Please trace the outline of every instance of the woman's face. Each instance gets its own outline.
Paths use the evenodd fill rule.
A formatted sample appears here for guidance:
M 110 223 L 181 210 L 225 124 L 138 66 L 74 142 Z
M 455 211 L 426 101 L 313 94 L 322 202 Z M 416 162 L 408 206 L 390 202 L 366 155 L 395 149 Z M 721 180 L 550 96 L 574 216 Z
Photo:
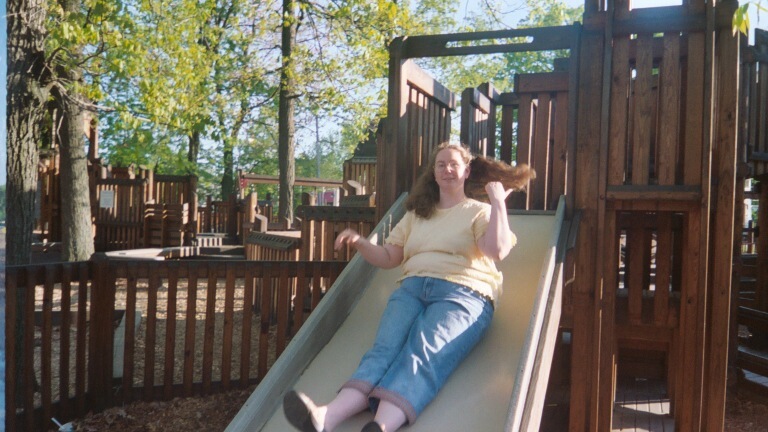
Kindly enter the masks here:
M 459 189 L 463 190 L 465 182 L 469 174 L 469 167 L 464 161 L 460 152 L 456 149 L 446 148 L 437 153 L 434 169 L 435 178 L 441 191 L 446 191 Z

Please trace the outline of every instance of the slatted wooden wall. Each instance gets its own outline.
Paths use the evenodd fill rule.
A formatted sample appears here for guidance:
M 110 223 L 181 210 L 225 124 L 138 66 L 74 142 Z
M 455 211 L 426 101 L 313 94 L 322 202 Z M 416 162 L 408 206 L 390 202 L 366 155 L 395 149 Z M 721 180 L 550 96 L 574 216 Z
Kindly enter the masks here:
M 576 172 L 576 207 L 583 213 L 576 250 L 576 277 L 572 291 L 573 329 L 570 430 L 610 430 L 617 367 L 622 368 L 619 345 L 666 351 L 669 365 L 667 380 L 674 407 L 675 425 L 677 430 L 721 430 L 723 425 L 733 233 L 738 75 L 738 38 L 732 36 L 729 19 L 736 3 L 689 1 L 685 5 L 631 10 L 629 0 L 602 2 L 586 0 L 580 59 Z
M 498 101 L 501 106 L 501 132 L 500 159 L 508 162 L 525 163 L 534 168 L 537 174 L 536 180 L 530 183 L 527 193 L 513 196 L 512 208 L 551 210 L 555 209 L 560 196 L 572 191 L 572 181 L 568 181 L 569 167 L 573 166 L 573 152 L 568 150 L 569 106 L 569 72 L 556 71 L 548 73 L 520 74 L 515 77 L 515 91 L 501 94 Z M 518 131 L 514 134 L 515 125 Z
M 96 180 L 96 192 L 97 200 L 93 206 L 95 231 L 95 247 L 97 251 L 108 251 L 140 248 L 143 238 L 143 230 L 145 211 L 147 180 L 143 178 L 129 179 L 102 178 Z
M 450 138 L 451 112 L 456 109 L 456 99 L 454 94 L 430 76 L 412 61 L 404 59 L 398 48 L 402 43 L 402 39 L 397 39 L 391 44 L 390 67 L 390 87 L 388 101 L 388 120 L 385 125 L 384 140 L 386 145 L 377 146 L 377 173 L 389 173 L 385 176 L 378 176 L 376 194 L 376 211 L 377 219 L 382 217 L 402 191 L 409 190 L 418 175 L 422 160 L 428 159 L 431 149 Z
M 469 147 L 473 154 L 495 157 L 496 137 L 496 107 L 499 98 L 499 94 L 490 83 L 485 83 L 476 88 L 468 88 L 463 91 L 461 97 L 461 123 L 460 142 Z

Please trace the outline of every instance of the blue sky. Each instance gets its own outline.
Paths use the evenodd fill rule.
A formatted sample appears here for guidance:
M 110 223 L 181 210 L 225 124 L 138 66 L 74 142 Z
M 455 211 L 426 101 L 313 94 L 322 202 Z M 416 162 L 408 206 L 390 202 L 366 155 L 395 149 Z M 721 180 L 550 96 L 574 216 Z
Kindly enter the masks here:
M 6 184 L 6 148 L 5 144 L 6 138 L 6 84 L 6 74 L 7 70 L 6 51 L 6 21 L 4 13 L 0 22 L 0 80 L 3 84 L 0 88 L 0 125 L 0 170 L 0 185 Z M 758 15 L 756 10 L 753 6 L 750 11 L 752 15 L 752 21 L 754 26 L 761 28 L 767 28 L 768 14 L 762 13 Z M 634 3 L 650 7 L 652 6 L 681 4 L 681 0 L 638 0 Z M 583 4 L 583 0 L 564 0 L 570 6 L 577 6 Z M 466 7 L 460 9 L 463 11 L 472 7 L 476 0 L 465 0 Z M 521 17 L 513 14 L 509 17 L 512 24 L 518 22 Z M 6 0 L 0 0 L 2 11 L 6 11 Z M 510 4 L 522 3 L 522 0 L 511 0 Z

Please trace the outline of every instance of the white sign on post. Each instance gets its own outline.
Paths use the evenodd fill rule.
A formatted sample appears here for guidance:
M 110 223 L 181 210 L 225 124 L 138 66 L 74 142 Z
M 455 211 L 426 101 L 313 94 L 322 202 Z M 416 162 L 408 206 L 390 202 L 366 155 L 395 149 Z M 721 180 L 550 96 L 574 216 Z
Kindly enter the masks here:
M 99 202 L 100 204 L 100 208 L 114 208 L 114 202 L 115 198 L 113 190 L 101 190 Z

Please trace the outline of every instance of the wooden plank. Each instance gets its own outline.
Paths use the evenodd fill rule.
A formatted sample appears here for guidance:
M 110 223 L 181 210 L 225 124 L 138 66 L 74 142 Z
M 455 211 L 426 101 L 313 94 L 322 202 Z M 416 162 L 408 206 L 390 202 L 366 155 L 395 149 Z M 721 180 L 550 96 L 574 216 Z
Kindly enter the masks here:
M 500 160 L 508 163 L 512 163 L 512 154 L 513 126 L 515 106 L 505 105 L 502 108 L 501 144 L 500 155 Z
M 670 185 L 675 184 L 679 136 L 680 98 L 679 90 L 680 82 L 680 38 L 679 33 L 668 33 L 663 36 L 664 53 L 660 69 L 660 92 L 658 117 L 659 121 L 657 172 L 658 184 L 663 185 Z
M 671 273 L 672 244 L 672 223 L 671 214 L 667 213 L 658 214 L 658 222 L 655 269 L 656 273 L 654 297 L 654 323 L 658 325 L 662 325 L 668 322 Z
M 614 45 L 612 63 L 612 80 L 610 105 L 612 114 L 610 122 L 608 176 L 608 185 L 619 185 L 624 183 L 627 169 L 626 159 L 627 145 L 627 137 L 628 106 L 630 87 L 629 38 L 614 38 Z
M 632 161 L 632 185 L 648 185 L 650 169 L 649 165 L 651 144 L 651 126 L 654 104 L 652 98 L 652 35 L 640 34 L 637 39 L 638 53 L 636 64 L 636 73 L 634 89 L 632 96 L 635 102 L 635 108 L 633 120 Z
M 703 124 L 705 104 L 704 99 L 704 70 L 705 66 L 703 54 L 690 55 L 687 63 L 686 92 L 686 115 L 684 121 L 685 135 L 684 150 L 683 154 L 685 170 L 684 175 L 684 184 L 689 185 L 701 184 L 702 178 L 702 163 L 703 151 L 702 147 L 704 128 Z M 688 38 L 688 50 L 692 53 L 704 53 L 705 47 L 704 34 L 691 34 Z
M 572 347 L 571 384 L 569 430 L 573 432 L 595 429 L 589 427 L 590 418 L 595 417 L 597 401 L 593 400 L 597 392 L 592 386 L 592 375 L 594 371 L 594 361 L 599 349 L 595 345 L 594 287 L 596 263 L 594 240 L 597 235 L 597 225 L 598 178 L 593 174 L 599 171 L 599 150 L 600 126 L 598 121 L 580 122 L 576 138 L 576 166 L 580 167 L 576 174 L 574 190 L 575 194 L 575 207 L 582 210 L 583 217 L 579 227 L 579 234 L 574 253 L 576 257 L 576 274 L 581 275 L 573 283 L 573 307 L 580 312 L 573 315 L 573 342 Z M 584 33 L 581 38 L 579 75 L 582 79 L 578 91 L 578 117 L 588 119 L 600 118 L 601 109 L 602 65 L 593 59 L 602 58 L 604 41 L 602 33 Z
M 629 185 L 625 186 L 608 186 L 605 197 L 609 200 L 643 200 L 678 201 L 687 201 L 696 202 L 701 200 L 702 196 L 701 189 L 697 186 L 658 186 L 636 185 Z
M 568 161 L 569 157 L 567 144 L 568 136 L 568 111 L 569 101 L 567 92 L 558 92 L 555 97 L 555 111 L 553 137 L 554 144 L 552 157 L 552 165 L 551 186 L 548 203 L 545 209 L 551 210 L 556 208 L 560 196 L 566 194 L 566 185 L 573 179 L 566 176 L 569 163 Z
M 272 305 L 272 265 L 264 265 L 261 283 L 261 312 L 258 361 L 258 372 L 257 377 L 262 378 L 266 375 L 267 369 L 267 364 L 269 349 L 269 335 Z
M 599 352 L 600 364 L 600 369 L 597 374 L 599 378 L 598 386 L 601 400 L 610 398 L 612 404 L 616 388 L 617 347 L 616 328 L 615 324 L 616 318 L 616 295 L 619 284 L 619 277 L 618 273 L 620 256 L 619 232 L 617 226 L 618 215 L 614 212 L 605 214 L 605 232 L 601 239 L 604 243 L 603 250 L 604 256 L 602 273 L 605 281 L 602 291 L 601 311 L 604 315 L 602 319 L 603 323 L 600 335 L 600 348 Z M 609 408 L 599 411 L 598 428 L 609 428 L 613 422 L 612 418 L 613 410 Z M 600 402 L 601 408 L 606 403 Z
M 403 74 L 407 83 L 412 87 L 417 88 L 423 92 L 430 95 L 432 99 L 448 108 L 453 109 L 457 108 L 457 102 L 454 93 L 433 78 L 425 71 L 415 63 L 409 60 L 403 63 Z M 411 36 L 408 40 L 413 40 Z
M 210 271 L 208 275 L 208 281 L 206 295 L 206 301 L 205 322 L 203 346 L 202 381 L 202 395 L 210 394 L 211 390 L 213 363 L 213 351 L 215 335 L 215 329 L 216 301 L 218 288 L 217 286 L 218 276 L 220 268 L 219 263 L 212 262 L 208 264 Z
M 241 338 L 240 344 L 241 348 L 240 369 L 240 386 L 243 388 L 247 387 L 250 376 L 250 363 L 252 323 L 254 301 L 255 279 L 253 274 L 252 267 L 248 266 L 244 279 L 243 308 L 243 312 Z
M 291 286 L 285 266 L 281 266 L 277 283 L 277 309 L 276 314 L 277 322 L 276 355 L 278 356 L 283 352 L 287 344 L 288 322 L 289 317 Z
M 225 287 L 224 314 L 221 369 L 221 384 L 224 389 L 230 389 L 232 362 L 233 336 L 234 316 L 234 306 L 235 286 L 236 278 L 232 267 L 228 263 L 225 267 L 226 276 Z
M 185 325 L 184 360 L 183 373 L 183 380 L 184 394 L 188 396 L 192 395 L 194 378 L 195 344 L 197 291 L 198 287 L 197 266 L 190 266 L 189 269 L 188 279 Z
M 150 273 L 147 289 L 147 317 L 146 324 L 145 345 L 144 384 L 144 401 L 150 401 L 154 399 L 153 391 L 155 379 L 155 353 L 157 337 L 157 323 L 158 297 L 157 293 L 161 284 L 161 278 L 155 273 Z
M 86 363 L 87 341 L 86 337 L 87 327 L 87 304 L 89 291 L 88 286 L 89 275 L 91 267 L 86 263 L 79 264 L 78 293 L 77 331 L 76 342 L 76 383 L 75 387 L 76 393 L 76 406 L 78 414 L 85 414 L 86 371 Z
M 633 223 L 627 230 L 626 245 L 627 268 L 626 277 L 629 302 L 628 319 L 631 324 L 641 324 L 642 308 L 643 275 L 645 271 L 643 264 L 644 254 L 645 250 L 643 246 L 643 229 L 636 224 L 637 217 L 633 217 Z
M 706 17 L 701 14 L 688 13 L 688 7 L 679 6 L 669 6 L 650 8 L 640 8 L 631 10 L 627 19 L 616 19 L 614 33 L 618 35 L 645 34 L 650 34 L 676 31 L 681 32 L 696 32 L 704 30 L 706 23 Z
M 5 408 L 7 412 L 4 427 L 8 430 L 15 430 L 21 426 L 17 424 L 17 416 L 15 415 L 17 407 L 17 385 L 20 386 L 24 385 L 23 378 L 17 370 L 17 357 L 21 347 L 17 346 L 17 337 L 6 337 L 5 344 L 6 367 L 5 372 Z M 17 277 L 19 270 L 11 270 L 6 268 L 5 285 L 6 306 L 5 317 L 5 327 L 6 335 L 17 335 L 19 331 L 17 324 L 19 303 L 18 294 L 20 290 Z
M 169 273 L 167 293 L 165 340 L 164 365 L 163 395 L 166 401 L 172 399 L 172 392 L 174 383 L 175 361 L 176 335 L 176 319 L 179 265 L 178 262 L 168 263 L 169 269 Z
M 525 94 L 520 96 L 520 104 L 518 110 L 518 127 L 516 155 L 516 162 L 531 165 L 532 163 L 531 149 L 534 131 L 533 124 L 535 119 L 534 110 L 534 104 L 530 95 Z M 514 207 L 527 208 L 528 198 L 528 193 L 523 194 L 516 194 L 511 198 L 522 202 Z
M 717 66 L 717 110 L 713 119 L 717 125 L 714 146 L 718 163 L 713 167 L 717 169 L 716 211 L 713 234 L 715 247 L 713 253 L 713 258 L 710 325 L 709 347 L 706 351 L 705 402 L 702 407 L 704 414 L 704 424 L 708 430 L 722 430 L 725 413 L 726 384 L 732 274 L 732 258 L 734 231 L 734 217 L 736 174 L 736 148 L 738 124 L 738 68 L 739 36 L 722 29 L 717 35 L 718 56 L 716 60 Z
M 410 58 L 448 56 L 539 51 L 545 51 L 563 49 L 568 49 L 574 30 L 574 26 L 552 26 L 554 27 L 502 30 L 434 35 L 411 36 L 403 41 L 403 57 Z M 496 43 L 496 41 L 513 40 L 523 38 L 527 42 L 515 43 Z M 492 42 L 473 44 L 459 43 L 470 41 L 482 41 L 488 39 Z
M 290 334 L 294 334 L 302 327 L 304 320 L 305 301 L 310 294 L 307 288 L 308 286 L 308 281 L 306 277 L 306 263 L 299 263 L 298 273 L 295 279 L 296 292 L 293 302 L 293 326 Z
M 535 122 L 534 142 L 532 144 L 530 149 L 533 166 L 537 174 L 537 181 L 533 182 L 529 189 L 531 191 L 528 195 L 529 201 L 529 208 L 534 209 L 544 209 L 547 201 L 547 191 L 550 180 L 550 156 L 549 152 L 550 148 L 551 115 L 551 101 L 549 93 L 543 93 L 538 95 L 538 107 Z
M 20 289 L 26 290 L 26 302 L 24 305 L 24 315 L 23 319 L 24 325 L 23 340 L 22 344 L 24 364 L 23 365 L 23 375 L 25 378 L 23 382 L 22 407 L 24 408 L 24 422 L 28 430 L 34 430 L 34 386 L 31 381 L 34 374 L 34 313 L 36 297 L 35 289 L 38 276 L 33 271 L 26 271 L 26 285 Z M 13 413 L 8 413 L 8 415 L 13 415 Z
M 70 396 L 70 382 L 71 336 L 72 314 L 71 301 L 73 269 L 72 264 L 66 263 L 62 265 L 61 289 L 60 287 L 61 297 L 60 302 L 62 315 L 59 350 L 60 354 L 59 373 L 59 396 L 60 414 L 73 415 Z
M 137 282 L 136 272 L 138 267 L 135 262 L 128 264 L 129 268 L 129 276 L 126 282 L 126 298 L 124 348 L 123 369 L 123 385 L 126 390 L 124 398 L 125 402 L 130 402 L 133 397 L 133 383 L 134 371 L 136 314 Z
M 569 72 L 545 72 L 543 73 L 534 73 L 516 74 L 514 88 L 517 93 L 566 92 L 568 91 L 569 76 Z
M 52 319 L 52 306 L 54 285 L 55 271 L 53 266 L 47 265 L 45 269 L 42 304 L 42 315 L 43 320 L 41 332 L 40 365 L 40 396 L 42 407 L 42 412 L 43 418 L 52 418 L 52 347 L 53 332 Z

